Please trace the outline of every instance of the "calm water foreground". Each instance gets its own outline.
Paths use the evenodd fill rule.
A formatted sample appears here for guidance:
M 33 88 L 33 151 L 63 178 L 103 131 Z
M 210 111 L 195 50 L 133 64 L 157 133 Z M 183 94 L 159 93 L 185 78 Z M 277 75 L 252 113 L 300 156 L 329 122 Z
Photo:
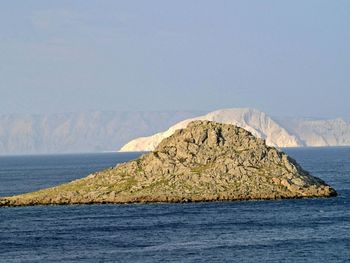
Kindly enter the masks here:
M 285 151 L 298 161 L 303 167 L 332 185 L 340 194 L 337 198 L 272 201 L 259 201 L 174 204 L 58 206 L 45 206 L 10 208 L 0 208 L 0 262 L 168 262 L 350 262 L 350 148 L 309 148 L 307 149 L 289 149 Z M 93 154 L 11 157 L 0 157 L 0 197 L 39 189 L 82 177 L 94 171 L 137 157 L 137 153 L 109 153 L 107 154 Z

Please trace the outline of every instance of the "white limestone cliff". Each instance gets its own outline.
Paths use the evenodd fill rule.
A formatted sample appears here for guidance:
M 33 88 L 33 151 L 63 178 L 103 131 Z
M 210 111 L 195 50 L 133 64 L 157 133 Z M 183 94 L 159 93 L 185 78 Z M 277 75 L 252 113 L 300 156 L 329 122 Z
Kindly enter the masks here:
M 203 116 L 184 120 L 172 126 L 168 130 L 146 137 L 141 137 L 133 140 L 123 146 L 120 150 L 121 152 L 136 151 L 149 151 L 154 150 L 157 145 L 165 138 L 169 137 L 177 130 L 186 127 L 188 123 L 194 120 L 205 120 L 237 125 L 249 131 L 255 136 L 266 140 L 267 145 L 278 147 L 296 147 L 303 146 L 303 143 L 281 126 L 265 113 L 254 109 L 246 108 L 234 108 L 232 109 L 224 109 L 211 112 Z
M 305 146 L 317 147 L 330 146 L 350 146 L 350 123 L 341 118 L 322 120 L 307 119 L 293 118 L 285 119 L 278 121 L 291 133 L 297 136 L 300 141 L 302 141 Z

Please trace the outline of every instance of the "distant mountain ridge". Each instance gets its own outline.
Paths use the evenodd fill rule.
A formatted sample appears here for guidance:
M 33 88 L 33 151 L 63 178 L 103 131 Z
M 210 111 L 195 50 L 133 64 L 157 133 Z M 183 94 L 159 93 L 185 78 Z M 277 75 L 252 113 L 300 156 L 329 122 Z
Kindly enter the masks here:
M 278 118 L 274 119 L 263 112 L 249 108 L 234 108 L 232 109 L 225 109 L 214 111 L 202 116 L 185 120 L 178 123 L 171 127 L 167 130 L 147 137 L 136 138 L 123 146 L 119 151 L 151 151 L 158 145 L 161 140 L 173 134 L 175 130 L 185 128 L 190 121 L 197 120 L 206 120 L 219 122 L 236 125 L 249 131 L 257 137 L 265 139 L 267 144 L 271 146 L 284 147 L 324 146 L 343 146 L 350 145 L 350 123 L 340 118 L 328 120 L 318 120 L 290 118 Z
M 350 122 L 347 121 L 341 118 L 332 119 L 324 120 L 318 120 L 307 118 L 285 118 L 276 120 L 291 133 L 297 136 L 298 139 L 302 142 L 303 146 L 321 147 L 324 146 L 346 146 L 350 145 Z
M 341 146 L 350 145 L 350 122 L 340 118 L 328 120 L 305 118 L 286 118 L 272 117 L 265 113 L 257 110 L 247 108 L 245 109 L 225 109 L 212 112 L 207 114 L 201 111 L 121 111 L 117 112 L 107 111 L 98 111 L 71 113 L 33 115 L 25 114 L 0 115 L 0 155 L 23 154 L 44 154 L 115 151 L 121 148 L 125 151 L 153 150 L 164 136 L 169 136 L 177 129 L 184 127 L 190 120 L 199 119 L 205 119 L 220 122 L 235 124 L 248 130 L 258 137 L 266 139 L 267 143 L 274 146 L 285 147 L 320 146 Z M 155 135 L 150 138 L 140 136 L 150 136 Z M 166 131 L 164 134 L 159 131 Z
M 60 153 L 115 151 L 128 141 L 139 136 L 150 135 L 158 131 L 166 128 L 181 120 L 201 114 L 199 111 L 155 111 L 142 112 L 122 111 L 117 112 L 97 111 L 90 112 L 34 115 L 24 114 L 0 115 L 0 155 L 21 154 L 37 154 Z

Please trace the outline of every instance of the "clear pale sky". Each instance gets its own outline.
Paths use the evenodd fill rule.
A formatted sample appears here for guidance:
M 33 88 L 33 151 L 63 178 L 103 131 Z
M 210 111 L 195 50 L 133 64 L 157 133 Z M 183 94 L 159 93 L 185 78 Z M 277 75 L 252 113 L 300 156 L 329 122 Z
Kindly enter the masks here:
M 139 1 L 129 0 L 119 1 L 59 0 L 55 1 L 39 0 L 3 0 L 0 9 L 0 114 L 13 113 L 45 113 L 96 110 L 208 110 L 232 107 L 253 107 L 274 115 L 288 116 L 341 117 L 350 118 L 350 1 L 344 0 L 330 1 L 313 0 L 303 1 L 251 1 L 213 0 Z

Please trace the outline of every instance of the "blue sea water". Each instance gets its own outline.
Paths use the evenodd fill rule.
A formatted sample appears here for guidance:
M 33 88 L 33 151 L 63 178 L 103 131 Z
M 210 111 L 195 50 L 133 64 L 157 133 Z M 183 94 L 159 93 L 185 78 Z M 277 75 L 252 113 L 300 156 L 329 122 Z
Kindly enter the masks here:
M 298 161 L 303 167 L 332 185 L 339 193 L 338 197 L 327 199 L 313 199 L 270 201 L 219 202 L 208 203 L 162 204 L 46 206 L 7 208 L 0 208 L 0 262 L 350 262 L 350 148 L 306 148 L 304 149 L 287 149 L 287 153 Z M 0 157 L 0 197 L 39 189 L 82 177 L 91 172 L 137 157 L 138 153 L 110 153 L 96 154 Z

